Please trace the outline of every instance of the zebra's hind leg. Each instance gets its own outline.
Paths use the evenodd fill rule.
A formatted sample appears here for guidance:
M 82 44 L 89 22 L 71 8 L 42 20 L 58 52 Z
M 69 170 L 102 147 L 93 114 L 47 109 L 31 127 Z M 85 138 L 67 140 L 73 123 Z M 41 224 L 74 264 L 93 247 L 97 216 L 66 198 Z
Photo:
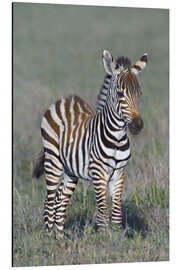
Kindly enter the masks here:
M 45 158 L 44 167 L 45 171 L 46 185 L 47 193 L 44 205 L 44 212 L 43 217 L 45 224 L 47 233 L 50 235 L 51 234 L 54 223 L 55 209 L 55 197 L 59 184 L 59 179 L 60 177 L 63 173 L 63 168 L 58 158 L 53 155 L 53 154 L 49 152 L 45 152 Z
M 112 201 L 112 224 L 114 228 L 121 229 L 122 225 L 122 209 L 121 202 L 122 196 L 123 182 L 123 178 L 124 174 L 123 171 L 117 179 L 110 180 L 109 185 L 109 189 Z
M 66 208 L 73 193 L 76 187 L 78 182 L 78 178 L 74 177 L 70 177 L 65 174 L 64 173 L 64 178 L 57 191 L 56 196 L 55 218 L 55 223 L 57 231 L 57 237 L 60 238 L 64 236 L 64 222 L 66 215 L 65 216 Z

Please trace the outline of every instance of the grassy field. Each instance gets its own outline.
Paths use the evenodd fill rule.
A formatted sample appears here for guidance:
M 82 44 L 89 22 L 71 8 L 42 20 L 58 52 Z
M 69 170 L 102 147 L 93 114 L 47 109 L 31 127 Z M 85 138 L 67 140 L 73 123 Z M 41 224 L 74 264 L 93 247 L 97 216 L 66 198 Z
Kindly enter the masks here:
M 169 158 L 169 148 L 168 144 L 169 136 L 169 91 L 168 55 L 169 51 L 168 34 L 169 29 L 168 10 L 92 7 L 14 3 L 13 8 L 13 163 L 13 266 L 57 265 L 103 263 L 137 262 L 146 261 L 165 261 L 169 259 Z M 45 196 L 45 185 L 43 176 L 39 181 L 31 178 L 34 163 L 41 148 L 40 125 L 41 117 L 48 106 L 58 98 L 66 94 L 75 93 L 82 97 L 95 107 L 97 95 L 104 77 L 101 56 L 103 49 L 109 49 L 115 58 L 122 55 L 127 55 L 134 63 L 145 52 L 150 53 L 147 68 L 138 76 L 143 93 L 140 99 L 140 108 L 145 126 L 141 134 L 136 137 L 130 136 L 132 157 L 126 170 L 123 198 L 123 230 L 118 232 L 109 228 L 106 233 L 96 233 L 94 228 L 96 203 L 92 186 L 80 180 L 78 186 L 68 206 L 65 232 L 69 235 L 70 240 L 55 240 L 54 235 L 50 238 L 46 235 L 42 218 L 43 204 Z

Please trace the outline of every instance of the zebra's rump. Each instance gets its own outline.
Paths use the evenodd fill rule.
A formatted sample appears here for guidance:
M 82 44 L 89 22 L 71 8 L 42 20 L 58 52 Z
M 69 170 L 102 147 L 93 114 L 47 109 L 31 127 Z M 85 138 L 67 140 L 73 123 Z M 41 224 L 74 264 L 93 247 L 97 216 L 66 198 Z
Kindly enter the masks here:
M 75 95 L 69 95 L 71 96 L 64 97 L 60 99 L 50 106 L 46 112 L 45 113 L 42 119 L 41 128 L 42 133 L 47 132 L 46 133 L 50 136 L 49 140 L 57 142 L 53 144 L 59 143 L 60 130 L 61 131 L 68 128 L 70 133 L 71 128 L 75 126 L 79 125 L 80 122 L 87 119 L 92 116 L 94 115 L 92 108 L 85 102 L 79 97 Z
M 41 130 L 44 148 L 46 153 L 50 152 L 54 157 L 55 164 L 57 164 L 59 159 L 67 173 L 76 176 L 84 176 L 84 171 L 86 167 L 87 159 L 88 142 L 87 129 L 88 121 L 93 117 L 94 113 L 91 107 L 84 101 L 79 97 L 75 95 L 70 95 L 70 96 L 62 98 L 55 103 L 51 105 L 45 113 L 42 120 L 41 126 Z

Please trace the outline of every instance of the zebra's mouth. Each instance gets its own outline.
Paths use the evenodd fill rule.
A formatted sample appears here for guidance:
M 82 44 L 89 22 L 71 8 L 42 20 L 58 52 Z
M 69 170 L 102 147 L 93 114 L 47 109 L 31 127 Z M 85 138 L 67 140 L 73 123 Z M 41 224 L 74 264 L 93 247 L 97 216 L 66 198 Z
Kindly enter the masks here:
M 143 128 L 144 124 L 142 118 L 140 117 L 135 117 L 129 124 L 128 122 L 128 126 L 130 131 L 133 135 L 138 135 Z

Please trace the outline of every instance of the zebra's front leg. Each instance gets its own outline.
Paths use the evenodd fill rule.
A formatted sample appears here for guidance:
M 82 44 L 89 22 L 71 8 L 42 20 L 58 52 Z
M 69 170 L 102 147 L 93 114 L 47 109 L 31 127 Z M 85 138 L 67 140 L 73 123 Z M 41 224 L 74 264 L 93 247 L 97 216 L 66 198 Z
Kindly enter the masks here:
M 122 207 L 121 202 L 122 198 L 123 182 L 124 172 L 121 172 L 121 173 L 117 179 L 110 180 L 109 183 L 109 189 L 112 201 L 112 221 L 111 219 L 113 226 L 114 224 L 116 228 L 122 228 Z
M 57 230 L 58 234 L 57 235 L 58 238 L 62 238 L 64 235 L 64 222 L 66 215 L 65 216 L 66 208 L 73 193 L 76 187 L 78 182 L 78 178 L 72 177 L 70 178 L 69 176 L 65 175 L 64 174 L 64 178 L 58 189 L 57 194 L 56 192 L 56 197 L 55 216 L 55 223 Z
M 106 196 L 106 192 L 107 184 L 106 180 L 102 179 L 93 179 L 93 184 L 96 196 L 97 210 L 96 222 L 97 230 L 100 231 L 105 230 L 105 229 L 108 225 L 107 207 Z

